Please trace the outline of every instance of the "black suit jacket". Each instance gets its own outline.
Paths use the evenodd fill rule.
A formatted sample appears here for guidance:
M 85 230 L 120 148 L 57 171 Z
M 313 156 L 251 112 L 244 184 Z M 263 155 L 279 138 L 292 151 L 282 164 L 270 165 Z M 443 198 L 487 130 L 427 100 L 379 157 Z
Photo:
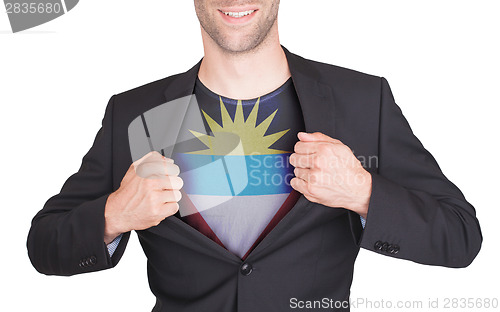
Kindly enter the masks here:
M 250 254 L 244 262 L 239 258 L 199 232 L 175 215 L 167 218 L 157 226 L 137 233 L 148 260 L 148 274 L 151 290 L 158 299 L 153 311 L 289 311 L 291 298 L 302 300 L 348 300 L 354 263 L 360 247 L 393 257 L 425 264 L 452 267 L 467 267 L 479 252 L 482 236 L 474 208 L 465 199 L 460 190 L 444 176 L 435 160 L 414 135 L 393 98 L 387 81 L 383 78 L 305 59 L 290 52 L 283 46 L 302 109 L 307 132 L 319 131 L 348 145 L 372 175 L 372 191 L 366 226 L 363 230 L 358 215 L 343 208 L 333 208 L 310 202 L 302 195 L 290 211 Z M 105 205 L 108 195 L 117 189 L 132 160 L 128 136 L 128 125 L 141 114 L 164 103 L 192 94 L 201 61 L 188 71 L 112 96 L 107 106 L 101 127 L 78 172 L 69 177 L 58 194 L 48 199 L 43 208 L 33 219 L 27 242 L 28 252 L 33 265 L 39 272 L 50 275 L 71 275 L 112 268 L 118 263 L 124 252 L 130 233 L 125 233 L 113 257 L 109 257 L 103 238 Z

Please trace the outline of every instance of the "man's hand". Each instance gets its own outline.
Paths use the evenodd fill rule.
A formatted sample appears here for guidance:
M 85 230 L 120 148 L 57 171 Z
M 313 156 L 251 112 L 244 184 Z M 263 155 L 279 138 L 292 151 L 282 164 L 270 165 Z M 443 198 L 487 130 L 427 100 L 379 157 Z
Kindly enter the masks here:
M 155 151 L 147 154 L 132 164 L 122 180 L 119 189 L 112 193 L 108 198 L 105 209 L 105 225 L 104 240 L 107 245 L 120 234 L 133 230 L 142 230 L 158 225 L 161 221 L 177 212 L 179 208 L 178 202 L 181 198 L 180 188 L 183 186 L 183 181 L 178 175 L 180 171 L 178 166 L 174 164 L 173 160 L 165 157 Z
M 340 141 L 318 132 L 310 133 L 299 132 L 298 137 L 300 141 L 295 144 L 294 151 L 290 157 L 290 164 L 295 167 L 294 171 L 295 177 L 290 182 L 293 188 L 303 194 L 310 201 L 333 207 L 342 207 L 354 211 L 366 219 L 371 192 L 371 174 L 365 170 L 350 149 Z

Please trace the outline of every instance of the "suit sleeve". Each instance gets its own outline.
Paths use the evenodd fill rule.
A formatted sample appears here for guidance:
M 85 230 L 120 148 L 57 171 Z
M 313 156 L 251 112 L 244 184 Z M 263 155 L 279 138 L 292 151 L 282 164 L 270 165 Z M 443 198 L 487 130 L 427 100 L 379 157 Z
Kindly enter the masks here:
M 116 265 L 122 255 L 130 233 L 124 234 L 112 258 L 109 254 L 104 239 L 104 209 L 109 194 L 113 192 L 112 161 L 112 122 L 114 95 L 107 105 L 101 127 L 96 135 L 93 145 L 83 158 L 79 170 L 68 178 L 63 185 L 59 194 L 55 195 L 48 199 L 42 209 L 33 218 L 27 241 L 28 255 L 35 269 L 41 273 L 49 275 L 71 275 L 110 268 Z
M 360 247 L 386 255 L 425 264 L 452 267 L 467 267 L 479 252 L 482 242 L 481 230 L 472 205 L 468 203 L 459 189 L 444 176 L 436 161 L 415 136 L 394 99 L 388 83 L 385 79 L 381 77 L 381 90 L 378 169 L 372 173 L 372 192 L 364 230 L 360 231 L 359 223 L 352 226 L 358 233 L 358 243 Z M 351 223 L 356 219 L 351 215 Z

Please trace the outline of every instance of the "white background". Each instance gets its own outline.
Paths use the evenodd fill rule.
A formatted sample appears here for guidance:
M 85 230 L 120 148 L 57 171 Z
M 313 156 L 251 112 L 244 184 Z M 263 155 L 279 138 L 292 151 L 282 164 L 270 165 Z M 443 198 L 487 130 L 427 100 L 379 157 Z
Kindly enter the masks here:
M 79 168 L 83 155 L 88 151 L 100 126 L 106 104 L 112 95 L 173 74 L 186 71 L 202 57 L 201 36 L 192 1 L 128 0 L 83 0 L 67 15 L 23 33 L 12 34 L 4 9 L 0 14 L 0 76 L 2 193 L 0 274 L 3 287 L 0 303 L 0 311 L 150 311 L 156 301 L 148 288 L 146 273 L 146 259 L 134 233 L 120 263 L 115 269 L 70 277 L 51 277 L 38 274 L 29 262 L 25 245 L 31 219 L 49 197 L 59 192 L 64 181 Z M 484 238 L 482 250 L 472 265 L 465 269 L 454 269 L 421 265 L 361 250 L 355 268 L 351 297 L 375 301 L 422 300 L 426 306 L 428 298 L 439 298 L 442 304 L 446 298 L 500 298 L 498 259 L 499 213 L 499 97 L 500 50 L 498 40 L 500 25 L 498 1 L 403 1 L 399 0 L 369 1 L 283 0 L 279 20 L 281 43 L 291 51 L 305 57 L 388 78 L 397 101 L 417 136 L 436 158 L 447 177 L 460 187 L 467 199 L 476 207 Z M 362 306 L 352 311 L 385 311 Z M 455 309 L 434 309 L 431 311 L 449 311 Z

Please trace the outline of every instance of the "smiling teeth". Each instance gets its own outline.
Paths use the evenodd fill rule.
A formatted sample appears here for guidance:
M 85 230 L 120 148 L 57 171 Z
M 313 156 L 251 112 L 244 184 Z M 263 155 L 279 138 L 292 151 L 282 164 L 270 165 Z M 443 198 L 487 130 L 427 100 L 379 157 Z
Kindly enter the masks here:
M 235 18 L 239 18 L 245 16 L 246 16 L 253 13 L 256 10 L 247 10 L 249 11 L 237 12 L 223 12 L 225 15 L 230 16 Z

